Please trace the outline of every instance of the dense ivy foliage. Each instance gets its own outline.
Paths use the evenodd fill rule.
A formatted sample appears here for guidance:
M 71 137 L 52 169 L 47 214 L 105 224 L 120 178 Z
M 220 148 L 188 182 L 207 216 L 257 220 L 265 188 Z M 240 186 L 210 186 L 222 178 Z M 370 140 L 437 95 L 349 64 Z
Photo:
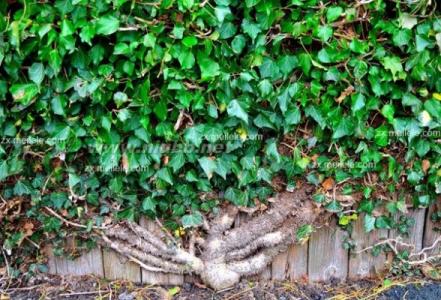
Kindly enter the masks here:
M 0 173 L 3 209 L 10 208 L 7 218 L 3 216 L 1 238 L 6 250 L 20 245 L 26 237 L 38 242 L 45 231 L 61 233 L 61 220 L 41 212 L 45 205 L 63 215 L 88 225 L 103 223 L 107 217 L 136 219 L 141 215 L 166 217 L 172 226 L 192 227 L 202 223 L 202 214 L 213 209 L 223 201 L 245 206 L 264 200 L 276 190 L 295 188 L 301 179 L 317 185 L 315 200 L 335 212 L 343 211 L 342 202 L 329 196 L 334 188 L 345 194 L 362 194 L 358 210 L 367 213 L 366 230 L 396 226 L 387 214 L 405 210 L 404 198 L 390 199 L 390 191 L 412 192 L 414 206 L 428 206 L 441 192 L 441 19 L 433 1 L 341 1 L 218 0 L 214 1 L 170 0 L 151 2 L 140 0 L 71 0 L 37 1 L 19 0 L 0 3 Z M 349 223 L 354 215 L 340 214 L 341 225 Z M 25 208 L 15 215 L 12 203 Z

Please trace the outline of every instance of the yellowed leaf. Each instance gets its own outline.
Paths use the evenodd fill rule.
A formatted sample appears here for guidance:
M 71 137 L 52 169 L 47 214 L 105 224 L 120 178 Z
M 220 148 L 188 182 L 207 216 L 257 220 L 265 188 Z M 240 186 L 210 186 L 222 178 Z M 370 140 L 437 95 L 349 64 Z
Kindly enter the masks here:
M 433 93 L 433 98 L 439 101 L 441 101 L 441 93 Z

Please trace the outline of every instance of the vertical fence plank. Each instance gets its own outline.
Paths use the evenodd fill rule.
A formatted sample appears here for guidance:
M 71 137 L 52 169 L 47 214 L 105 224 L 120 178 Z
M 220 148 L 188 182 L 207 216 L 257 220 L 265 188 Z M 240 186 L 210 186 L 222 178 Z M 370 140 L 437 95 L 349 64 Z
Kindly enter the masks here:
M 52 249 L 50 245 L 46 245 L 43 249 L 43 251 L 47 259 L 48 270 L 49 274 L 57 274 L 57 264 L 56 262 L 57 260 L 53 253 Z
M 142 273 L 141 277 L 143 283 L 151 284 L 174 285 L 178 285 L 183 284 L 184 280 L 184 276 L 177 274 L 170 274 L 154 272 L 149 271 L 142 269 Z M 140 224 L 146 228 L 150 231 L 160 232 L 161 228 L 152 221 L 146 218 L 141 218 Z
M 288 255 L 288 251 L 284 251 L 286 252 L 281 253 L 275 257 L 272 263 L 271 268 L 271 275 L 273 280 L 280 280 L 278 281 L 285 280 L 287 277 Z
M 386 257 L 383 252 L 377 256 L 373 256 L 369 250 L 358 253 L 361 250 L 374 245 L 383 239 L 387 239 L 388 235 L 388 230 L 375 230 L 369 233 L 364 232 L 363 217 L 360 216 L 354 223 L 352 234 L 352 238 L 355 243 L 355 249 L 350 251 L 349 264 L 349 272 L 348 277 L 352 279 L 359 279 L 365 277 L 371 277 L 376 275 L 385 268 Z
M 333 220 L 329 227 L 322 227 L 312 234 L 309 242 L 308 265 L 308 276 L 311 281 L 315 282 L 326 281 L 333 278 L 342 280 L 347 277 L 348 267 L 348 251 L 343 248 L 343 244 L 345 233 L 336 224 L 335 220 Z
M 429 247 L 433 245 L 438 238 L 441 238 L 441 233 L 438 231 L 434 230 L 435 226 L 431 219 L 432 214 L 436 211 L 440 209 L 441 209 L 441 197 L 440 197 L 437 202 L 429 207 L 426 217 L 425 228 L 423 243 L 423 247 Z M 441 243 L 438 243 L 434 248 L 426 252 L 430 255 L 436 254 L 440 254 L 441 252 Z
M 415 247 L 414 251 L 418 251 L 422 249 L 425 220 L 426 209 L 412 209 L 405 215 L 414 219 L 415 222 L 413 226 L 410 228 L 408 236 L 401 235 L 397 230 L 390 230 L 389 238 L 396 238 L 400 236 L 402 238 L 403 242 L 411 244 Z M 398 220 L 400 216 L 398 214 L 395 219 Z
M 84 253 L 79 257 L 73 260 L 63 257 L 58 257 L 54 256 L 56 266 L 57 274 L 62 275 L 71 275 L 75 276 L 86 275 L 94 275 L 104 277 L 102 255 L 100 247 L 98 247 L 93 249 L 86 253 Z
M 287 261 L 288 267 L 288 279 L 292 281 L 302 279 L 307 279 L 308 269 L 308 243 L 301 245 L 293 245 L 289 248 Z
M 120 279 L 127 280 L 138 283 L 141 282 L 141 268 L 136 264 L 132 262 L 128 261 L 123 261 L 123 257 L 112 250 L 108 249 L 103 249 L 103 257 L 104 275 L 107 279 L 111 280 Z

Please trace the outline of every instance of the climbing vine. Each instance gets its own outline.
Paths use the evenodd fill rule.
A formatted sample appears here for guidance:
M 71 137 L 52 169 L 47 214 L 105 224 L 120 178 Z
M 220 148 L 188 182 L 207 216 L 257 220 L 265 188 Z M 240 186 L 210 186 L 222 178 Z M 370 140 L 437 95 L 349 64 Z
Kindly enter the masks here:
M 394 220 L 394 214 L 406 211 L 408 206 L 426 207 L 435 202 L 441 191 L 441 19 L 435 1 L 406 1 L 226 0 L 207 1 L 189 0 L 98 0 L 12 1 L 0 2 L 0 240 L 7 255 L 17 251 L 29 253 L 49 238 L 62 238 L 71 233 L 61 229 L 64 222 L 46 210 L 83 225 L 85 231 L 120 219 L 137 220 L 140 216 L 161 217 L 177 236 L 184 235 L 186 229 L 202 225 L 205 214 L 217 209 L 224 202 L 250 207 L 265 205 L 268 197 L 277 191 L 292 191 L 305 182 L 317 186 L 313 201 L 338 215 L 340 225 L 347 226 L 363 212 L 366 231 L 395 227 L 405 231 L 410 220 Z

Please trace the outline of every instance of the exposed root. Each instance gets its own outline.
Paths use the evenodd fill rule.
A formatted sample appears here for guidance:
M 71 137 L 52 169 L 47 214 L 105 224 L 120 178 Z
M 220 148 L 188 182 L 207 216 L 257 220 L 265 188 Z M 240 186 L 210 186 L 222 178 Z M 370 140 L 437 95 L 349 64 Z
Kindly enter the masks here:
M 238 207 L 230 206 L 226 207 L 204 227 L 207 231 L 206 236 L 197 238 L 193 234 L 190 239 L 188 250 L 184 249 L 176 242 L 168 237 L 166 233 L 160 236 L 134 223 L 124 222 L 103 230 L 100 235 L 102 244 L 108 246 L 149 271 L 181 274 L 186 273 L 196 273 L 208 285 L 217 290 L 229 287 L 237 283 L 241 276 L 249 276 L 260 272 L 281 252 L 287 249 L 288 245 L 296 242 L 297 229 L 304 225 L 318 225 L 317 221 L 321 210 L 314 207 L 309 198 L 312 191 L 307 187 L 290 193 L 279 193 L 272 201 L 271 207 L 261 214 L 235 228 L 232 227 L 239 211 Z M 201 247 L 199 253 L 195 247 L 196 242 Z

